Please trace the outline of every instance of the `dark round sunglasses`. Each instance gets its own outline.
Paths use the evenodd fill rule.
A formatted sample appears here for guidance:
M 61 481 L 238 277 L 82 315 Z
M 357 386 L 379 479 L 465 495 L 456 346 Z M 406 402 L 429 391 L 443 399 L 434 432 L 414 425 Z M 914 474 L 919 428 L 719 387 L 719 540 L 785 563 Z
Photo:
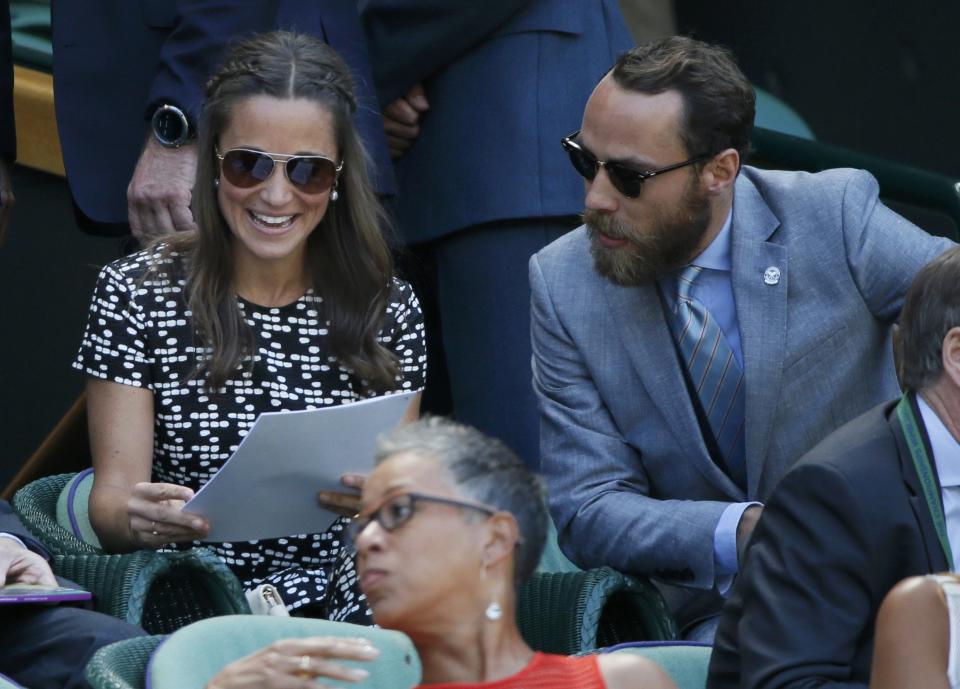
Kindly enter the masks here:
M 639 170 L 627 163 L 615 161 L 601 161 L 592 153 L 581 145 L 575 138 L 581 134 L 579 130 L 561 139 L 561 144 L 568 154 L 573 166 L 580 175 L 589 181 L 593 181 L 600 167 L 605 167 L 609 179 L 614 188 L 625 197 L 633 199 L 638 197 L 646 180 L 669 171 L 682 168 L 712 157 L 705 154 L 655 170 Z
M 388 497 L 377 507 L 363 511 L 353 517 L 348 528 L 349 535 L 355 540 L 367 527 L 373 521 L 377 521 L 382 528 L 387 531 L 394 531 L 407 522 L 415 515 L 417 502 L 428 502 L 475 510 L 490 516 L 498 513 L 495 508 L 482 504 L 411 492 Z
M 217 157 L 221 162 L 222 175 L 232 185 L 239 188 L 252 188 L 266 181 L 272 174 L 277 164 L 281 164 L 290 183 L 300 191 L 307 194 L 320 194 L 329 191 L 334 185 L 343 166 L 342 162 L 338 164 L 326 157 L 317 155 L 291 155 L 272 153 L 240 148 L 227 150 L 224 154 L 216 153 Z

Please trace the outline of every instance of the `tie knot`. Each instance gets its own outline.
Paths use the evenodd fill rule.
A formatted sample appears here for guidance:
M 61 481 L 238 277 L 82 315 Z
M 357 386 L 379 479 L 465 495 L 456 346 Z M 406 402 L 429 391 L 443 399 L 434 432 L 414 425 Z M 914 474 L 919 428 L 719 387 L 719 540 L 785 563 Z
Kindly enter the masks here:
M 695 282 L 704 269 L 702 267 L 694 265 L 688 265 L 678 273 L 677 280 L 677 286 L 678 298 L 688 302 L 691 298 L 691 292 Z

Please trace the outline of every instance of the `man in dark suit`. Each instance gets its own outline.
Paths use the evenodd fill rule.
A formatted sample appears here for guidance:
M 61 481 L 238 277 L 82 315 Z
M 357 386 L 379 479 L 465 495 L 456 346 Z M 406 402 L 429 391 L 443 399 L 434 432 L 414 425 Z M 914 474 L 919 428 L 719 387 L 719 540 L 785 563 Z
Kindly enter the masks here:
M 65 605 L 54 606 L 19 604 L 5 607 L 0 613 L 0 672 L 31 689 L 71 689 L 88 686 L 83 677 L 84 668 L 95 651 L 108 644 L 141 635 L 143 630 L 112 617 L 86 609 Z M 56 585 L 57 581 L 47 561 L 48 556 L 42 545 L 31 537 L 12 511 L 8 503 L 0 501 L 0 584 L 22 583 Z
M 919 272 L 905 299 L 900 322 L 901 382 L 908 391 L 901 400 L 878 406 L 829 435 L 786 474 L 767 504 L 747 551 L 744 566 L 721 617 L 710 667 L 709 689 L 831 687 L 866 687 L 869 681 L 876 613 L 886 593 L 904 577 L 954 569 L 951 553 L 960 553 L 960 479 L 960 419 L 960 247 L 944 253 Z
M 220 61 L 225 45 L 254 33 L 276 29 L 291 29 L 320 36 L 342 55 L 354 73 L 358 95 L 356 122 L 368 150 L 373 154 L 376 189 L 382 194 L 392 193 L 393 185 L 382 125 L 373 91 L 362 31 L 354 0 L 277 0 L 246 2 L 239 0 L 110 0 L 92 5 L 84 0 L 57 0 L 52 5 L 52 19 L 57 120 L 67 175 L 82 228 L 96 234 L 123 235 L 130 231 L 139 239 L 194 227 L 190 204 L 197 154 L 192 142 L 206 81 Z
M 578 224 L 582 184 L 572 172 L 558 141 L 578 125 L 582 109 L 598 75 L 632 43 L 616 0 L 362 0 L 360 5 L 380 101 L 385 107 L 398 181 L 397 218 L 403 236 L 436 279 L 435 295 L 420 295 L 428 307 L 437 299 L 455 417 L 507 442 L 529 465 L 538 466 L 537 409 L 530 382 L 529 299 L 526 263 L 532 253 Z M 439 370 L 437 353 L 431 346 L 431 371 Z

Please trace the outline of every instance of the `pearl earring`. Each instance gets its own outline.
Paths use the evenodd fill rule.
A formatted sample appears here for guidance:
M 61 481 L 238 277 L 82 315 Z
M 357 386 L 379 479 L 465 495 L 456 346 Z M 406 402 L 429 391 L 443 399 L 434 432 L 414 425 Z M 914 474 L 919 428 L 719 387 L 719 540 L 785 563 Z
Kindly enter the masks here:
M 485 615 L 487 619 L 491 621 L 495 621 L 501 618 L 502 614 L 502 610 L 500 605 L 496 602 L 491 602 L 487 607 L 485 611 Z
M 334 202 L 338 200 L 339 196 L 339 195 L 338 191 L 334 188 L 332 192 L 331 191 L 330 200 Z

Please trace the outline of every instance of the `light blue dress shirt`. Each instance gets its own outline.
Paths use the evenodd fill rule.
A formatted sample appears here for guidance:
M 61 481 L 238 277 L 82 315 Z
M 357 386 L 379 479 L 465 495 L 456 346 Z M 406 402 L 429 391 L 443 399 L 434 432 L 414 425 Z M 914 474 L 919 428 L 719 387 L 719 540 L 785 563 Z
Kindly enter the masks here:
M 917 395 L 918 406 L 929 439 L 940 484 L 946 524 L 948 540 L 956 563 L 960 557 L 960 442 L 953 437 L 940 418 L 926 402 L 921 395 Z
M 704 268 L 690 294 L 704 305 L 721 329 L 742 371 L 744 366 L 741 341 L 732 284 L 732 243 L 731 239 L 732 213 L 731 209 L 718 235 L 690 264 Z M 762 504 L 757 502 L 730 503 L 721 516 L 714 532 L 714 564 L 717 577 L 715 584 L 722 595 L 729 590 L 734 574 L 738 571 L 736 533 L 742 514 L 748 507 Z M 675 275 L 661 278 L 660 285 L 667 304 L 671 311 L 676 308 L 677 288 Z

